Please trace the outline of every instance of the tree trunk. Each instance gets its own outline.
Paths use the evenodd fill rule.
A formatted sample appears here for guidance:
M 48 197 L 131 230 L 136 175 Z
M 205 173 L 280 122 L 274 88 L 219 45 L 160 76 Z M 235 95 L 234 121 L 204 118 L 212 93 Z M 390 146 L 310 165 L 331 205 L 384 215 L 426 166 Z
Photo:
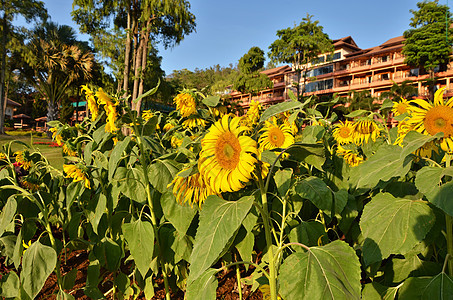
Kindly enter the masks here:
M 137 97 L 143 94 L 144 88 L 144 73 L 146 69 L 147 64 L 148 52 L 149 38 L 150 32 L 149 34 L 150 29 L 151 19 L 147 20 L 147 24 L 142 36 L 143 40 L 143 45 L 141 63 L 141 67 L 139 79 L 139 84 Z M 141 99 L 136 103 L 137 111 L 140 114 L 141 105 L 142 99 Z
M 4 127 L 6 103 L 7 101 L 5 93 L 5 88 L 6 66 L 6 51 L 7 31 L 8 29 L 5 14 L 2 19 L 2 39 L 0 52 L 1 54 L 1 58 L 2 64 L 1 62 L 0 81 L 0 134 L 4 134 Z M 4 5 L 2 0 L 2 6 Z
M 130 58 L 132 39 L 133 32 L 135 25 L 135 20 L 133 21 L 131 26 L 131 17 L 130 8 L 128 8 L 127 21 L 127 28 L 126 30 L 127 32 L 125 48 L 125 58 L 124 62 L 123 79 L 123 85 L 122 87 L 124 92 L 123 97 L 126 97 L 128 93 L 129 71 L 130 71 Z
M 135 53 L 134 70 L 134 81 L 133 86 L 132 101 L 133 101 L 137 98 L 138 94 L 139 79 L 141 74 L 140 73 L 141 68 L 142 64 L 141 64 L 143 48 L 144 48 L 144 42 L 143 35 L 142 37 L 143 31 L 142 33 L 138 35 L 139 39 L 137 50 Z M 135 102 L 132 102 L 132 109 L 138 111 L 137 106 Z
M 55 101 L 51 101 L 49 100 L 47 104 L 47 122 L 57 120 L 58 116 L 58 111 L 57 104 Z M 48 137 L 51 137 L 52 135 L 52 134 L 49 130 L 47 133 Z

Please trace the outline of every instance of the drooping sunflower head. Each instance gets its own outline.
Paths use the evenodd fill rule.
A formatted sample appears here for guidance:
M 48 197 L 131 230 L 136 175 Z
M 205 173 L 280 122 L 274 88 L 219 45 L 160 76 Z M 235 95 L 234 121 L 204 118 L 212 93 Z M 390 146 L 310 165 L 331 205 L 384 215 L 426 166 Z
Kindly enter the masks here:
M 257 123 L 260 117 L 260 113 L 261 105 L 259 101 L 251 100 L 249 108 L 246 114 L 247 117 L 249 121 L 249 123 L 253 125 Z
M 206 199 L 210 195 L 217 195 L 210 186 L 206 184 L 203 178 L 200 173 L 196 173 L 189 175 L 185 177 L 181 174 L 188 171 L 188 169 L 184 169 L 178 173 L 173 180 L 168 186 L 174 185 L 172 191 L 175 196 L 177 201 L 181 204 L 187 203 L 193 208 L 193 204 L 197 204 L 200 208 Z
M 0 160 L 6 160 L 7 158 L 6 154 L 5 154 L 2 152 L 0 152 Z
M 29 151 L 28 150 L 25 150 L 21 151 L 16 151 L 14 154 L 16 163 L 19 163 L 21 167 L 25 170 L 26 170 L 30 169 L 32 162 Z
M 222 117 L 228 113 L 227 108 L 225 106 L 221 105 L 214 107 L 211 108 L 211 111 L 215 118 Z
M 377 123 L 373 120 L 369 118 L 362 118 L 358 120 L 352 125 L 353 127 L 353 137 L 354 141 L 357 145 L 361 145 L 364 143 L 368 143 L 368 142 L 370 138 L 374 141 L 380 136 L 380 129 Z
M 227 115 L 212 125 L 201 142 L 202 149 L 201 150 L 198 168 L 206 183 L 217 193 L 239 191 L 250 180 L 257 161 L 256 157 L 258 153 L 256 142 L 248 136 L 243 134 L 249 130 L 246 126 L 240 126 L 240 117 L 232 117 Z
M 101 89 L 100 87 L 96 93 L 96 97 L 98 98 L 98 102 L 99 104 L 104 105 L 104 109 L 106 113 L 107 117 L 107 122 L 105 126 L 105 132 L 115 133 L 115 132 L 119 130 L 116 126 L 115 123 L 117 119 L 118 113 L 117 115 L 116 107 L 118 104 L 114 99 L 104 92 L 102 88 Z
M 25 188 L 33 192 L 39 190 L 40 183 L 39 179 L 32 175 L 29 175 L 22 177 L 20 180 L 21 185 Z
M 64 173 L 66 173 L 66 178 L 72 178 L 74 182 L 83 181 L 86 188 L 90 189 L 91 188 L 90 181 L 88 177 L 88 172 L 87 167 L 80 163 L 78 164 L 72 164 L 68 165 L 64 163 L 63 168 Z
M 63 148 L 63 153 L 64 153 L 69 156 L 77 156 L 76 148 L 71 143 L 67 142 L 66 141 L 63 145 L 62 150 Z
M 278 126 L 274 123 L 266 121 L 265 126 L 261 131 L 263 131 L 259 139 L 260 151 L 268 150 L 272 150 L 278 148 L 283 149 L 288 147 L 294 143 L 294 137 L 292 133 L 292 129 L 286 122 Z
M 362 156 L 361 156 L 357 153 L 349 149 L 346 149 L 344 148 L 340 145 L 338 145 L 336 151 L 337 155 L 342 156 L 345 162 L 346 161 L 347 162 L 349 166 L 353 167 L 359 165 L 364 160 Z
M 85 96 L 87 101 L 88 108 L 91 113 L 92 119 L 92 121 L 95 121 L 99 113 L 97 103 L 94 96 L 96 95 L 91 91 L 87 85 L 82 85 L 81 87 L 83 92 L 85 92 Z
M 453 152 L 453 97 L 446 101 L 443 100 L 443 93 L 446 88 L 442 88 L 437 90 L 435 94 L 433 103 L 423 99 L 417 99 L 410 101 L 412 114 L 411 115 L 407 122 L 413 129 L 423 134 L 433 136 L 442 131 L 443 136 L 440 140 L 440 145 L 443 150 L 449 153 Z
M 398 116 L 403 114 L 406 113 L 410 114 L 410 105 L 409 101 L 403 98 L 400 99 L 402 100 L 398 102 L 394 102 L 394 104 L 392 108 L 392 113 L 393 111 L 394 116 Z
M 180 113 L 182 117 L 188 117 L 193 114 L 196 113 L 196 101 L 194 97 L 191 93 L 185 92 L 181 92 L 183 93 L 178 94 L 173 100 L 176 105 L 176 108 Z
M 163 128 L 164 131 L 166 132 L 175 127 L 175 125 L 171 122 L 169 122 L 165 124 Z
M 199 117 L 189 117 L 187 120 L 183 121 L 182 126 L 185 128 L 190 128 L 190 129 L 198 127 L 205 127 L 207 123 L 205 120 Z
M 340 121 L 339 124 L 335 125 L 335 127 L 333 131 L 333 136 L 339 145 L 340 144 L 348 144 L 353 142 L 354 141 L 354 137 L 353 135 L 354 131 L 353 122 L 349 121 Z

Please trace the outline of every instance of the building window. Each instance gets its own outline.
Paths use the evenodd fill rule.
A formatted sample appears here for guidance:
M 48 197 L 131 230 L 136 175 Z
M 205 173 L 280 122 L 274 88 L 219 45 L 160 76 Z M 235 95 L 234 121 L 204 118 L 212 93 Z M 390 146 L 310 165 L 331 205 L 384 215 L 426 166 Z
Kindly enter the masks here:
M 412 76 L 410 77 L 415 76 L 415 77 L 419 76 L 419 68 L 413 68 L 415 69 L 411 69 L 409 73 L 409 76 Z

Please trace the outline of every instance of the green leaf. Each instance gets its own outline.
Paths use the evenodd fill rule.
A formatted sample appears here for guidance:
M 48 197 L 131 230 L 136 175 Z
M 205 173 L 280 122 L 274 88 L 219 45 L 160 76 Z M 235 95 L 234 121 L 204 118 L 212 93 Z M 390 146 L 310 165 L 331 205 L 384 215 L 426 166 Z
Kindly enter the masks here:
M 158 89 L 160 84 L 160 79 L 158 79 L 158 82 L 155 87 L 140 95 L 135 99 L 133 101 L 134 103 L 138 103 L 138 101 L 145 97 L 150 96 L 157 92 Z
M 350 118 L 352 118 L 362 116 L 365 114 L 369 113 L 369 111 L 365 110 L 358 109 L 360 110 L 356 110 L 346 115 L 345 116 L 345 117 Z
M 320 140 L 321 142 L 322 138 L 326 131 L 325 127 L 320 125 L 312 125 L 304 128 L 302 132 L 301 143 L 308 144 L 317 144 Z M 321 145 L 323 144 L 319 144 L 317 145 Z
M 387 98 L 386 98 L 382 104 L 380 109 L 382 110 L 385 109 L 389 108 L 393 108 L 394 103 L 391 99 Z
M 164 215 L 181 235 L 185 235 L 193 219 L 196 214 L 197 210 L 187 205 L 185 206 L 177 203 L 176 199 L 172 192 L 166 192 L 160 198 L 163 211 Z
M 36 241 L 26 250 L 23 256 L 22 262 L 21 283 L 27 293 L 32 299 L 35 298 L 42 288 L 49 275 L 54 271 L 57 260 L 57 254 L 53 248 L 42 244 L 38 241 Z
M 170 160 L 156 160 L 149 168 L 149 179 L 154 188 L 155 188 L 161 193 L 167 192 L 167 187 L 168 185 L 179 171 L 177 162 Z
M 281 197 L 282 196 L 286 196 L 284 195 L 288 192 L 291 183 L 292 169 L 285 169 L 283 170 L 278 170 L 274 176 L 275 184 L 276 182 L 277 189 Z
M 243 197 L 236 201 L 226 201 L 214 195 L 210 195 L 206 200 L 203 208 L 200 213 L 200 220 L 195 239 L 194 246 L 190 260 L 191 267 L 188 282 L 192 282 L 199 278 L 203 273 L 206 270 L 217 260 L 227 244 L 239 227 L 249 211 L 254 201 L 254 197 L 250 196 Z
M 123 153 L 126 149 L 131 141 L 131 137 L 127 136 L 124 140 L 118 142 L 114 148 L 113 149 L 110 155 L 108 165 L 108 177 L 109 181 L 112 179 L 117 167 L 119 162 L 123 157 Z
M 280 286 L 279 293 L 284 299 L 361 299 L 361 286 L 360 281 L 361 275 L 360 264 L 357 256 L 354 250 L 343 241 L 338 240 L 321 247 L 311 247 L 308 251 L 303 253 L 297 252 L 292 254 L 286 258 L 281 266 L 278 278 Z
M 203 99 L 202 101 L 206 106 L 213 107 L 217 106 L 220 100 L 220 96 L 216 95 L 217 96 L 209 96 Z
M 401 153 L 401 157 L 403 158 L 407 156 L 415 151 L 420 148 L 427 143 L 438 138 L 439 138 L 443 137 L 443 133 L 439 133 L 434 136 L 426 135 L 420 133 L 416 131 L 409 131 L 404 138 L 404 145 L 403 150 Z
M 398 287 L 387 287 L 382 285 L 377 282 L 371 282 L 373 283 L 365 284 L 365 285 L 362 291 L 362 299 L 367 300 L 391 300 L 395 299 L 397 291 L 398 291 Z
M 282 102 L 275 105 L 271 105 L 268 109 L 265 110 L 263 114 L 262 114 L 259 123 L 263 122 L 271 117 L 280 113 L 288 111 L 294 109 L 301 108 L 305 105 L 304 104 L 298 101 L 288 101 L 286 102 Z
M 453 282 L 452 278 L 443 272 L 433 277 L 414 277 L 408 278 L 398 292 L 398 300 L 408 300 L 425 299 L 436 300 L 451 299 L 453 292 Z
M 107 200 L 105 195 L 101 193 L 98 197 L 94 197 L 87 207 L 87 212 L 86 212 L 88 219 L 90 222 L 95 233 L 98 234 L 98 227 L 102 217 L 106 211 L 107 204 Z
M 16 214 L 17 204 L 16 200 L 12 197 L 9 197 L 7 201 L 3 208 L 1 213 L 0 214 L 0 237 L 12 222 L 15 215 Z
M 393 145 L 382 145 L 373 156 L 356 167 L 350 169 L 350 182 L 358 188 L 373 188 L 381 181 L 387 181 L 394 177 L 398 177 L 405 176 L 410 169 L 412 161 L 411 157 L 400 157 L 403 150 L 401 147 Z
M 286 153 L 290 153 L 290 158 L 296 160 L 300 162 L 305 162 L 313 166 L 319 170 L 323 170 L 322 167 L 325 161 L 325 150 L 323 145 L 319 144 L 314 144 L 294 143 L 291 147 L 287 149 Z
M 404 259 L 400 258 L 393 257 L 390 263 L 386 263 L 384 273 L 386 283 L 390 285 L 394 283 L 399 283 L 403 281 L 408 277 L 421 276 L 433 276 L 441 272 L 442 265 L 438 263 L 427 261 L 422 260 L 418 255 L 414 254 L 415 255 L 406 255 Z
M 62 282 L 63 289 L 70 290 L 74 287 L 74 286 L 78 271 L 78 269 L 74 268 L 65 275 L 64 276 Z
M 417 172 L 415 183 L 416 187 L 422 192 L 429 201 L 441 209 L 446 213 L 453 216 L 453 202 L 449 199 L 451 199 L 451 194 L 453 191 L 453 182 L 450 181 L 442 185 L 440 185 L 443 177 L 447 175 L 452 176 L 453 167 L 443 168 L 426 166 Z
M 107 269 L 112 272 L 117 270 L 119 267 L 121 259 L 122 251 L 120 246 L 113 239 L 106 237 L 102 239 L 103 249 L 103 254 L 105 258 L 106 264 Z
M 10 271 L 10 272 L 6 274 L 2 274 L 2 280 L 0 283 L 1 297 L 9 298 L 13 298 L 18 296 L 19 294 L 20 284 L 20 280 L 18 276 L 15 271 Z M 5 279 L 6 276 L 6 281 Z
M 188 284 L 186 294 L 186 299 L 189 300 L 198 300 L 196 299 L 211 300 L 209 299 L 216 300 L 216 291 L 218 284 L 217 279 L 215 276 L 217 270 L 213 269 L 208 269 L 200 276 L 194 281 Z
M 435 222 L 435 215 L 429 206 L 424 202 L 392 197 L 389 193 L 380 193 L 375 196 L 365 207 L 360 221 L 360 225 L 364 239 L 363 252 L 364 261 L 366 266 L 386 258 L 391 254 L 404 254 L 411 250 L 414 246 L 423 240 Z
M 74 296 L 71 295 L 67 293 L 62 290 L 59 290 L 56 296 L 56 299 L 59 300 L 73 300 L 75 299 Z
M 134 221 L 136 222 L 127 223 L 123 224 L 122 228 L 124 237 L 125 238 L 132 256 L 139 271 L 144 278 L 150 267 L 151 262 L 153 258 L 154 242 L 154 232 L 153 227 L 151 223 L 138 220 Z
M 303 244 L 310 247 L 315 246 L 326 244 L 330 241 L 329 240 L 323 224 L 317 221 L 309 221 L 307 222 L 303 221 L 291 230 L 288 237 L 289 237 L 290 242 L 295 242 Z M 306 251 L 301 247 L 296 245 L 292 248 L 297 252 L 301 252 Z
M 311 176 L 297 183 L 295 187 L 296 193 L 301 197 L 310 200 L 315 206 L 321 210 L 326 210 L 331 211 L 333 204 L 332 196 L 332 192 L 329 188 L 319 177 Z

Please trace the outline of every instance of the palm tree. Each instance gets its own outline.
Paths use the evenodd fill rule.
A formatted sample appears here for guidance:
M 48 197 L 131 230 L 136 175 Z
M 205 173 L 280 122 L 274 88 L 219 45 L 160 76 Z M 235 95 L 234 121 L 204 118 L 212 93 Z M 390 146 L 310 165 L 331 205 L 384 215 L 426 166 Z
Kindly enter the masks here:
M 418 91 L 417 87 L 413 86 L 413 81 L 409 80 L 404 80 L 406 81 L 401 82 L 401 84 L 397 84 L 395 81 L 392 86 L 388 92 L 384 92 L 380 95 L 383 100 L 387 98 L 395 102 L 397 102 L 401 100 L 401 98 L 407 99 L 411 98 L 416 95 L 417 95 Z
M 27 45 L 27 50 L 23 55 L 25 63 L 21 71 L 29 80 L 46 100 L 48 109 L 47 118 L 48 121 L 56 120 L 58 115 L 58 108 L 69 87 L 73 84 L 92 79 L 94 64 L 94 55 L 81 44 L 77 42 L 75 32 L 71 27 L 64 25 L 60 26 L 54 23 L 46 23 L 43 27 L 34 29 L 32 36 L 34 36 Z

